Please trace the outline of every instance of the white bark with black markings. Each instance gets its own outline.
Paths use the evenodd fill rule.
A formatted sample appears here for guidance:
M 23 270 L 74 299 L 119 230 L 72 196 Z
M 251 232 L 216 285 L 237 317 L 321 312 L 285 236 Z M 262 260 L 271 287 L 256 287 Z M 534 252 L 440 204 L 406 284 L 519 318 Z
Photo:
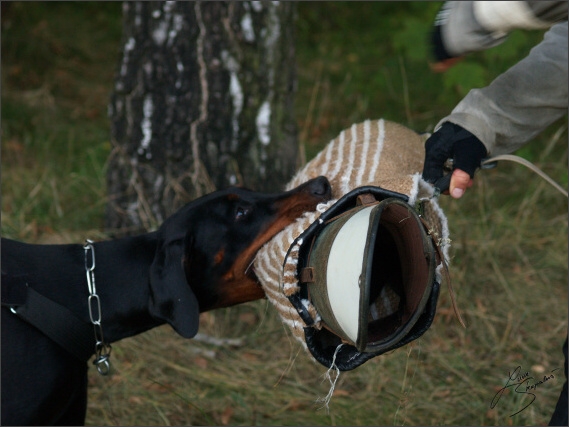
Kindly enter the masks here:
M 287 2 L 125 2 L 123 6 L 124 32 L 115 85 L 109 107 L 113 151 L 109 162 L 107 176 L 109 199 L 106 215 L 106 228 L 124 233 L 133 233 L 154 228 L 184 203 L 205 193 L 231 185 L 242 185 L 261 191 L 279 191 L 291 177 L 296 167 L 297 153 L 297 133 L 293 110 L 293 98 L 296 81 L 294 58 L 294 4 Z

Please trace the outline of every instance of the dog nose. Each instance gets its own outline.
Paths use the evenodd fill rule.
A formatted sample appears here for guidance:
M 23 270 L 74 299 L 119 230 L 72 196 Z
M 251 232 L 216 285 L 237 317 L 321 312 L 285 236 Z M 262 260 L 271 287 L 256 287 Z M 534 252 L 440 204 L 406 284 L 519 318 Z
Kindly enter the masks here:
M 327 178 L 323 176 L 318 176 L 320 177 L 315 178 L 308 182 L 308 191 L 315 196 L 319 196 L 329 198 L 331 197 L 331 186 Z

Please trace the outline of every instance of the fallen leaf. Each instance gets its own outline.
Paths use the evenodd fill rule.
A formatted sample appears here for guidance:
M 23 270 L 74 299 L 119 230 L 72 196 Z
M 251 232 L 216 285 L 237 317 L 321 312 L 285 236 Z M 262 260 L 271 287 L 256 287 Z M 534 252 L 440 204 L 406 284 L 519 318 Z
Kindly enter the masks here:
M 233 412 L 234 412 L 232 407 L 227 407 L 221 415 L 221 424 L 224 425 L 228 425 L 233 414 Z
M 257 316 L 253 313 L 243 313 L 239 315 L 239 321 L 243 323 L 251 326 L 257 324 L 258 322 Z
M 246 352 L 242 354 L 242 358 L 245 360 L 249 362 L 256 362 L 259 360 L 258 356 L 252 353 Z
M 452 392 L 448 389 L 443 389 L 445 390 L 440 390 L 434 393 L 434 396 L 438 398 L 443 398 L 448 397 L 451 393 Z
M 206 369 L 208 366 L 208 360 L 203 357 L 199 356 L 194 358 L 194 363 L 199 367 L 203 369 Z

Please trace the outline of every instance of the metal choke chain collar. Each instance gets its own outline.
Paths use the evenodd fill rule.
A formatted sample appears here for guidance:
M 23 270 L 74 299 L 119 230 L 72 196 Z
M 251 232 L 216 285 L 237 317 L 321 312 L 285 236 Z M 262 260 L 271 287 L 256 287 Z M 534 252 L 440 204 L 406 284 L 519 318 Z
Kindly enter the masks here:
M 100 375 L 108 375 L 110 371 L 110 356 L 112 348 L 110 344 L 105 343 L 103 333 L 101 322 L 101 308 L 100 299 L 96 291 L 94 269 L 95 271 L 95 254 L 93 241 L 87 239 L 83 247 L 85 251 L 85 266 L 88 288 L 89 292 L 88 303 L 90 320 L 94 327 L 95 341 L 95 359 L 93 363 L 96 367 Z

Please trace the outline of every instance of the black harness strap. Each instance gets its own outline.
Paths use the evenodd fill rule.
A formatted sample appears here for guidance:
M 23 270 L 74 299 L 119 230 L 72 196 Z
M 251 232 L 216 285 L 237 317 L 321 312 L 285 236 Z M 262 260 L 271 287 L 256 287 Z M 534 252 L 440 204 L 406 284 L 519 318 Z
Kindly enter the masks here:
M 8 307 L 11 311 L 24 320 L 34 326 L 51 339 L 80 360 L 86 362 L 95 353 L 94 337 L 91 325 L 78 319 L 70 310 L 38 293 L 23 280 L 7 280 L 5 275 L 2 279 L 2 305 Z

